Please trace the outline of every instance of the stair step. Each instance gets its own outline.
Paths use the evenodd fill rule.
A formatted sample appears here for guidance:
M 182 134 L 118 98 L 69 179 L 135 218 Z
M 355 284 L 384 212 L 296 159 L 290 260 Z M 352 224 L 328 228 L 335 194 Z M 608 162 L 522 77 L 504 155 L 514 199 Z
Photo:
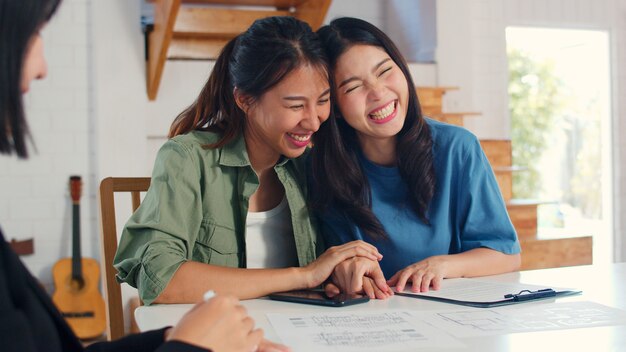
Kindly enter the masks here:
M 512 183 L 513 177 L 513 173 L 528 170 L 524 167 L 510 166 L 499 166 L 493 168 L 494 173 L 500 190 L 506 203 L 513 198 Z
M 512 164 L 512 148 L 510 140 L 486 140 L 480 140 L 480 143 L 492 167 L 492 168 L 501 167 L 510 167 Z
M 266 10 L 243 10 L 226 8 L 204 7 L 195 7 L 181 6 L 173 30 L 173 38 L 167 54 L 167 59 L 206 60 L 216 58 L 223 47 L 227 42 L 248 28 L 256 19 L 271 16 L 285 16 L 290 15 L 290 11 Z
M 520 239 L 525 238 L 535 238 L 537 234 L 537 207 L 540 205 L 554 203 L 554 201 L 544 201 L 532 199 L 512 199 L 506 202 L 506 208 L 512 223 Z
M 273 16 L 286 16 L 290 15 L 290 11 L 268 10 L 246 10 L 226 8 L 202 7 L 182 6 L 179 11 L 174 27 L 174 37 L 197 37 L 209 39 L 218 38 L 222 38 L 230 39 L 245 31 L 256 19 Z
M 496 167 L 493 167 L 494 174 L 495 173 L 510 173 L 523 171 L 527 171 L 528 169 L 527 167 L 519 166 L 500 166 Z
M 558 202 L 559 201 L 553 200 L 549 200 L 529 199 L 525 199 L 515 198 L 517 199 L 512 199 L 507 202 L 506 203 L 507 208 L 513 208 L 533 206 L 537 206 L 547 204 L 554 204 Z
M 481 146 L 494 172 L 502 195 L 505 201 L 507 202 L 513 198 L 512 185 L 512 176 L 511 172 L 516 169 L 512 166 L 511 145 L 510 140 L 480 140 Z
M 429 116 L 442 113 L 443 101 L 443 96 L 447 91 L 454 90 L 458 90 L 458 87 L 416 87 L 417 94 L 419 99 L 421 109 L 423 114 Z
M 220 5 L 243 6 L 267 6 L 285 9 L 292 7 L 298 6 L 304 3 L 309 0 L 183 0 L 183 3 L 188 4 L 211 4 Z
M 154 28 L 148 35 L 148 72 L 147 87 L 149 100 L 155 100 L 166 59 L 183 59 L 200 60 L 215 59 L 224 45 L 231 39 L 248 28 L 256 19 L 272 16 L 293 16 L 308 23 L 315 30 L 322 25 L 332 0 L 163 0 L 159 1 L 151 1 L 154 5 Z
M 519 205 L 509 205 L 507 202 L 507 211 L 519 238 L 526 238 L 535 237 L 537 230 L 537 204 Z
M 522 251 L 521 255 L 522 261 L 521 270 L 527 270 L 567 266 L 584 265 L 592 264 L 593 258 L 592 251 L 593 245 L 592 236 L 586 235 L 575 235 L 562 234 L 558 235 L 543 236 L 541 234 L 534 238 L 520 238 L 520 243 Z
M 481 113 L 471 112 L 456 112 L 436 113 L 426 114 L 423 112 L 425 116 L 429 116 L 428 117 L 438 121 L 458 126 L 464 126 L 464 118 L 467 116 L 477 116 Z
M 513 199 L 512 184 L 512 174 L 509 172 L 494 172 L 498 185 L 502 195 L 503 199 L 507 202 Z

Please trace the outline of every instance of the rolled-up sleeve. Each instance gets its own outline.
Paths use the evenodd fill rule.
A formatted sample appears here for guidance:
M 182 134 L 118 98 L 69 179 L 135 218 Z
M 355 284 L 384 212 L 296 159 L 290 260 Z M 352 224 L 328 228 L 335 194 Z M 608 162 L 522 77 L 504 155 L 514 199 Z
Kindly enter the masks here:
M 141 205 L 125 225 L 113 265 L 118 271 L 117 279 L 121 282 L 125 282 L 138 289 L 141 298 L 145 304 L 150 304 L 160 295 L 182 263 L 191 259 L 194 245 L 202 222 L 201 175 L 196 159 L 187 147 L 174 140 L 169 140 L 158 152 L 149 189 Z
M 458 188 L 459 196 L 458 209 L 461 233 L 461 252 L 480 247 L 489 248 L 507 254 L 515 254 L 521 252 L 515 229 L 510 220 L 494 174 L 488 161 L 477 139 L 472 135 L 471 140 L 468 144 L 468 151 L 459 180 Z

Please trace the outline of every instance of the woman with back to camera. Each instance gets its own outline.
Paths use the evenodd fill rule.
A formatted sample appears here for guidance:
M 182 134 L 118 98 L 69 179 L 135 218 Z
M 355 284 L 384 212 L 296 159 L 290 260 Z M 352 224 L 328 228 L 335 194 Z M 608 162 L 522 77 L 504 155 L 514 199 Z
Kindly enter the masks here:
M 234 296 L 217 295 L 208 302 L 199 304 L 186 314 L 174 328 L 167 328 L 126 337 L 116 341 L 94 343 L 85 348 L 74 334 L 41 286 L 25 267 L 6 242 L 0 229 L 0 349 L 4 352 L 45 352 L 100 351 L 131 351 L 135 352 L 150 351 L 221 351 L 246 352 L 255 350 L 264 351 L 288 350 L 286 347 L 263 341 L 263 332 L 254 328 L 254 323 Z M 28 91 L 31 80 L 44 78 L 47 72 L 46 62 L 43 53 L 43 42 L 40 32 L 58 8 L 61 0 L 0 0 L 0 153 L 5 154 L 15 154 L 20 158 L 28 158 L 27 141 L 29 133 L 21 96 Z
M 170 138 L 158 152 L 149 189 L 141 205 L 125 226 L 115 260 L 118 278 L 137 288 L 145 304 L 198 302 L 207 289 L 235 295 L 242 299 L 260 297 L 273 292 L 316 287 L 328 278 L 337 264 L 356 255 L 376 260 L 381 257 L 372 245 L 357 241 L 331 248 L 317 258 L 325 247 L 306 206 L 306 150 L 312 136 L 329 116 L 330 94 L 326 56 L 316 35 L 306 23 L 292 17 L 271 17 L 255 21 L 250 28 L 229 42 L 220 54 L 207 82 L 195 102 L 175 119 L 170 131 Z M 385 282 L 380 274 L 381 286 Z
M 493 173 L 476 137 L 465 129 L 422 117 L 414 85 L 405 61 L 391 40 L 380 30 L 366 21 L 352 18 L 340 18 L 319 29 L 318 33 L 329 56 L 332 74 L 335 113 L 315 136 L 312 160 L 313 187 L 311 192 L 313 204 L 322 219 L 324 236 L 330 246 L 358 239 L 374 244 L 385 258 L 379 263 L 361 257 L 339 264 L 333 274 L 334 285 L 328 285 L 328 293 L 337 293 L 337 286 L 348 292 L 364 291 L 372 297 L 385 298 L 393 293 L 367 279 L 367 273 L 380 265 L 388 280 L 387 284 L 402 292 L 409 282 L 411 290 L 417 292 L 438 289 L 443 278 L 482 276 L 518 270 L 520 263 L 520 248 Z

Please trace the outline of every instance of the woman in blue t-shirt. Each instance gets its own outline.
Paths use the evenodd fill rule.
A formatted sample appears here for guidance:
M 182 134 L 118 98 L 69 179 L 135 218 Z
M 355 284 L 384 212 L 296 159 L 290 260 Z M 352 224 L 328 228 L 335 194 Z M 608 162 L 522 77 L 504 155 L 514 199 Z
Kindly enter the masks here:
M 345 262 L 335 269 L 332 284 L 326 290 L 330 292 L 339 290 L 334 285 L 348 292 L 363 291 L 371 297 L 385 298 L 393 293 L 388 287 L 377 287 L 369 277 L 376 273 L 379 264 L 390 285 L 402 292 L 409 281 L 411 290 L 416 292 L 437 289 L 444 278 L 490 275 L 517 270 L 520 265 L 520 247 L 493 173 L 476 137 L 465 129 L 433 121 L 422 116 L 413 82 L 405 61 L 394 44 L 381 30 L 363 20 L 340 17 L 318 31 L 329 55 L 334 76 L 333 99 L 335 106 L 334 114 L 315 136 L 312 170 L 313 196 L 312 202 L 322 221 L 327 245 L 334 245 L 360 239 L 376 245 L 383 257 L 380 263 L 359 258 Z

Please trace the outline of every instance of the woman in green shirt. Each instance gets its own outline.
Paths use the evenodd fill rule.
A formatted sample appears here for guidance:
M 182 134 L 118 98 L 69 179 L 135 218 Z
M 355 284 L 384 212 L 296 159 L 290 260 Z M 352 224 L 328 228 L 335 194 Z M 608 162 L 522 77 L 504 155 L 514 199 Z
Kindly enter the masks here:
M 306 194 L 305 154 L 312 135 L 330 114 L 330 91 L 327 59 L 316 36 L 307 24 L 292 17 L 272 17 L 256 21 L 248 30 L 229 42 L 222 51 L 207 82 L 196 101 L 176 118 L 170 130 L 170 139 L 159 151 L 153 172 L 151 186 L 141 206 L 125 226 L 115 260 L 119 279 L 137 288 L 145 304 L 198 302 L 207 289 L 233 294 L 242 299 L 259 297 L 273 292 L 316 287 L 326 280 L 338 263 L 357 255 L 377 260 L 382 258 L 374 246 L 358 241 L 331 248 L 316 259 L 325 247 L 305 204 Z

